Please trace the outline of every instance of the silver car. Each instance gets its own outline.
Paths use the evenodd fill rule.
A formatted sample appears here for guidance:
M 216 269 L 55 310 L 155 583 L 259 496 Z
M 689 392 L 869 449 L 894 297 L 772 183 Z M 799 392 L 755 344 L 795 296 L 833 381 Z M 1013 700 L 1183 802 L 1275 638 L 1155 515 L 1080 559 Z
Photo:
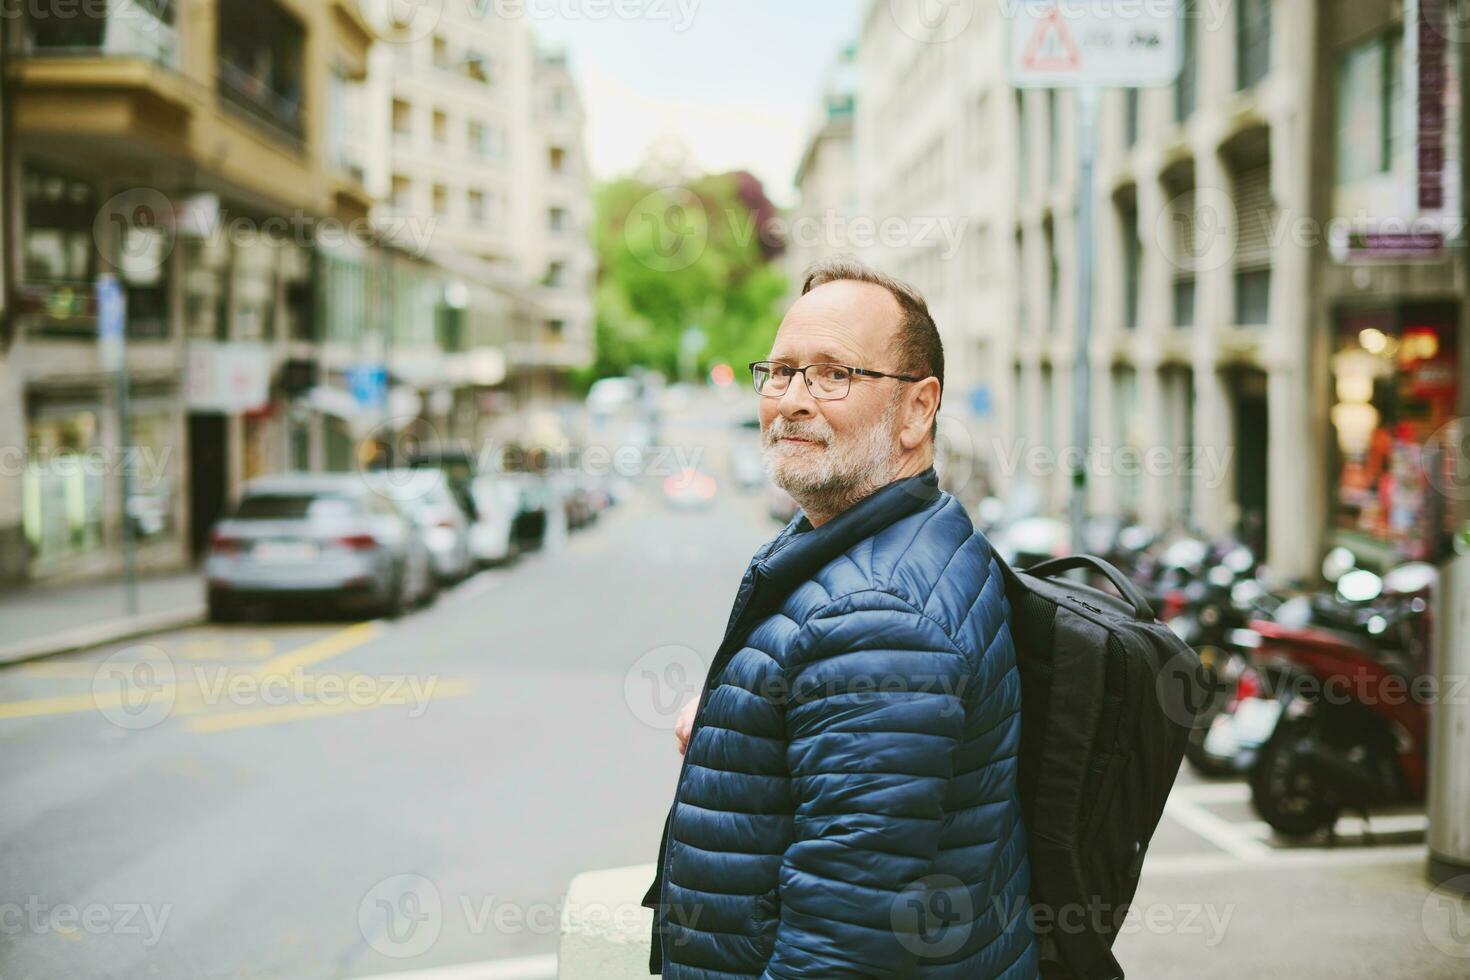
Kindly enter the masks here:
M 388 499 L 371 491 L 358 476 L 346 474 L 289 474 L 252 480 L 244 489 L 234 513 L 217 524 L 211 533 L 205 571 L 210 619 L 220 621 L 236 620 L 247 607 L 293 600 L 329 603 L 372 614 L 395 616 L 433 591 L 429 555 L 413 525 Z
M 454 492 L 445 473 L 436 469 L 418 468 L 381 470 L 365 473 L 365 482 L 369 488 L 390 501 L 410 517 L 428 548 L 436 578 L 443 583 L 456 582 L 466 577 L 473 569 L 469 537 L 470 521 Z

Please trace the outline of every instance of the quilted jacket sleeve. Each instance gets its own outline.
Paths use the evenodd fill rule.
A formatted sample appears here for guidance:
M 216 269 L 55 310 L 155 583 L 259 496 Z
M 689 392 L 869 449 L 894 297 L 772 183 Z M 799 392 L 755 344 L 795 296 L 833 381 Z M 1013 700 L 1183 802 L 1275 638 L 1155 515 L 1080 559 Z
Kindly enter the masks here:
M 837 599 L 809 619 L 793 642 L 786 664 L 788 761 L 795 811 L 794 840 L 785 853 L 780 874 L 780 916 L 775 945 L 765 976 L 772 979 L 913 976 L 916 944 L 903 905 L 914 900 L 913 884 L 930 872 L 938 851 L 945 798 L 966 721 L 965 701 L 978 672 L 942 628 L 896 594 L 868 590 Z

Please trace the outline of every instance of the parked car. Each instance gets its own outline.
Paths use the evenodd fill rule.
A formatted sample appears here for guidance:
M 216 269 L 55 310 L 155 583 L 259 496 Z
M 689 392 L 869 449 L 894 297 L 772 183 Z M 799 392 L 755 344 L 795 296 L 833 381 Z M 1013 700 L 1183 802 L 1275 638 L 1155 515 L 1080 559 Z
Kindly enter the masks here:
M 581 481 L 577 473 L 568 469 L 547 475 L 546 479 L 552 492 L 562 507 L 567 528 L 574 530 L 579 529 L 590 523 L 596 516 L 587 487 Z
M 290 474 L 257 479 L 246 486 L 235 509 L 212 529 L 205 568 L 209 617 L 214 621 L 233 621 L 251 607 L 278 605 L 290 600 L 321 603 L 388 616 L 398 616 L 412 603 L 432 594 L 431 560 L 412 523 L 387 499 L 371 491 L 357 476 L 346 474 Z
M 767 511 L 772 518 L 784 525 L 790 522 L 797 514 L 799 506 L 789 493 L 773 483 L 768 483 L 766 492 L 767 500 Z
M 473 560 L 481 566 L 505 562 L 514 559 L 521 548 L 516 536 L 516 524 L 520 508 L 520 491 L 515 482 L 499 474 L 481 474 L 470 483 L 470 497 L 473 509 L 469 529 L 469 546 Z
M 662 485 L 664 497 L 671 506 L 682 509 L 697 509 L 707 507 L 712 503 L 717 491 L 717 484 L 714 478 L 709 474 L 694 468 L 685 468 L 666 477 Z
M 396 469 L 373 471 L 365 474 L 365 481 L 370 488 L 404 511 L 418 529 L 429 550 L 436 579 L 443 583 L 457 582 L 467 576 L 472 569 L 469 542 L 469 520 L 445 473 L 437 469 Z

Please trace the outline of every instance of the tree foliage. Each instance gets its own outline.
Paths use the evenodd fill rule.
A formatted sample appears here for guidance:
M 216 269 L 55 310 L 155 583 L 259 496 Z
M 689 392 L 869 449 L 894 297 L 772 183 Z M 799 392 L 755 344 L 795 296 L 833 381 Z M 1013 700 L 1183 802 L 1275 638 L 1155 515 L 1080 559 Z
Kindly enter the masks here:
M 680 371 L 683 336 L 692 326 L 704 334 L 706 345 L 689 359 L 700 376 L 713 364 L 724 361 L 741 370 L 746 362 L 766 356 L 780 320 L 780 302 L 787 292 L 787 277 L 772 260 L 781 247 L 761 232 L 773 210 L 755 178 L 745 173 L 705 176 L 684 185 L 656 186 L 631 177 L 605 184 L 596 193 L 596 245 L 601 266 L 596 298 L 596 361 L 587 379 L 625 373 L 636 364 L 676 377 Z

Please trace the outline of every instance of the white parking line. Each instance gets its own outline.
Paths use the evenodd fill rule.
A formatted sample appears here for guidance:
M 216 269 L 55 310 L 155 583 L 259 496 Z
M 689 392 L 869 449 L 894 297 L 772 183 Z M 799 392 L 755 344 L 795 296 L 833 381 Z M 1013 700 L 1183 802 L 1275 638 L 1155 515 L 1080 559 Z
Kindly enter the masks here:
M 1429 822 L 1427 813 L 1373 815 L 1366 823 L 1360 816 L 1341 816 L 1333 829 L 1338 837 L 1362 837 L 1368 834 L 1401 834 L 1427 831 Z M 1249 821 L 1235 825 L 1245 833 L 1262 840 L 1269 838 L 1274 831 L 1265 821 Z
M 1214 844 L 1239 860 L 1252 861 L 1262 860 L 1273 852 L 1270 846 L 1242 831 L 1240 827 L 1212 813 L 1196 803 L 1180 798 L 1172 797 L 1166 802 L 1165 813 L 1183 826 Z
M 1244 802 L 1249 800 L 1251 793 L 1249 785 L 1244 781 L 1219 783 L 1205 783 L 1177 786 L 1171 792 L 1171 799 L 1178 798 L 1193 803 L 1211 803 Z
M 557 957 L 553 954 L 457 965 L 407 972 L 384 974 L 359 980 L 555 980 L 557 968 Z
M 1339 867 L 1384 864 L 1420 864 L 1427 858 L 1427 847 L 1421 844 L 1407 845 L 1364 847 L 1312 848 L 1280 850 L 1269 849 L 1270 855 L 1264 859 L 1244 860 L 1229 854 L 1188 854 L 1151 856 L 1145 861 L 1142 878 L 1204 875 L 1239 871 L 1243 872 L 1312 867 Z

